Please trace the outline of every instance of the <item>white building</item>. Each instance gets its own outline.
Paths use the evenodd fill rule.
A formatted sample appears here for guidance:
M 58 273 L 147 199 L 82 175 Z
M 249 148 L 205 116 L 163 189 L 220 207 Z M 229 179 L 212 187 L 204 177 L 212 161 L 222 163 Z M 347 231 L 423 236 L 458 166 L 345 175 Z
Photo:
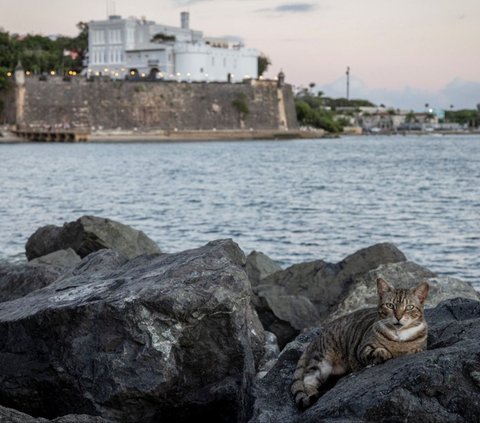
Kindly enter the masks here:
M 89 22 L 89 48 L 87 70 L 88 76 L 103 75 L 116 79 L 145 77 L 183 81 L 241 81 L 246 78 L 256 78 L 258 73 L 258 50 L 248 49 L 240 42 L 234 42 L 222 39 L 204 38 L 202 32 L 189 29 L 189 12 L 181 12 L 181 28 L 158 24 L 144 19 L 129 18 L 123 19 L 119 16 L 113 15 L 107 20 Z

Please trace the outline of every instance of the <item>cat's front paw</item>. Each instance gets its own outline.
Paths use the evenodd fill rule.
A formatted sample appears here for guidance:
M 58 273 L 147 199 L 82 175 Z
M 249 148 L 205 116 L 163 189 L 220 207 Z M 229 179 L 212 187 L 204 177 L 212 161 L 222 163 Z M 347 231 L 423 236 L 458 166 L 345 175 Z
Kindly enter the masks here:
M 392 357 L 391 353 L 387 350 L 383 348 L 377 348 L 372 351 L 371 352 L 370 361 L 371 359 L 371 364 L 375 365 L 383 363 L 388 360 L 392 358 Z

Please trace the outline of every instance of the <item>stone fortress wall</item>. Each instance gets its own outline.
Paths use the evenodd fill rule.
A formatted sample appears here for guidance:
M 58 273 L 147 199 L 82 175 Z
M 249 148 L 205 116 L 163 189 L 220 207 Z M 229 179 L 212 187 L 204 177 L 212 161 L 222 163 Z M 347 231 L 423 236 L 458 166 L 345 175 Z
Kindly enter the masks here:
M 93 131 L 148 131 L 163 130 L 167 131 L 210 130 L 277 130 L 282 129 L 297 130 L 298 128 L 291 86 L 287 84 L 278 85 L 276 81 L 264 81 L 250 80 L 243 83 L 194 83 L 131 81 L 114 81 L 98 78 L 90 81 L 83 78 L 73 78 L 67 82 L 60 77 L 49 77 L 43 82 L 36 77 L 25 78 L 24 94 L 19 97 L 22 87 L 16 87 L 17 97 L 22 103 L 8 109 L 6 115 L 10 123 L 25 124 L 33 126 L 87 126 Z M 12 122 L 12 110 L 16 112 L 16 122 Z

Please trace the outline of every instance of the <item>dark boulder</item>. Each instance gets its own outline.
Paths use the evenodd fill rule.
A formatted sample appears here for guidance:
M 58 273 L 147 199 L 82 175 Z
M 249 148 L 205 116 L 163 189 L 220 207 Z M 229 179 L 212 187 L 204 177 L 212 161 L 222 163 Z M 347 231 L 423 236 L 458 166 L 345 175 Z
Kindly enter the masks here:
M 264 334 L 263 329 L 251 304 L 251 288 L 244 269 L 246 257 L 236 244 L 229 240 L 211 242 L 204 247 L 175 254 L 143 256 L 127 261 L 114 251 L 103 250 L 88 256 L 73 270 L 50 285 L 22 298 L 0 304 L 0 404 L 29 414 L 52 419 L 67 414 L 96 415 L 120 422 L 191 422 L 203 418 L 207 421 L 226 422 L 246 421 L 251 405 L 251 387 L 257 370 L 256 366 L 263 354 Z
M 0 406 L 0 422 L 3 423 L 46 423 L 50 421 L 42 418 L 38 418 L 38 419 L 12 409 Z
M 143 254 L 151 254 L 160 253 L 158 246 L 142 232 L 114 220 L 92 216 L 84 216 L 73 222 L 66 223 L 61 227 L 50 225 L 39 228 L 28 240 L 26 244 L 26 255 L 28 260 L 43 256 L 58 250 L 71 248 L 82 258 L 93 252 L 103 249 L 112 249 L 121 253 L 130 259 Z
M 387 361 L 386 363 L 362 370 L 343 377 L 310 408 L 303 412 L 297 410 L 290 392 L 291 381 L 296 363 L 307 342 L 317 335 L 321 329 L 316 329 L 300 336 L 286 347 L 276 364 L 265 377 L 257 382 L 254 389 L 256 397 L 253 416 L 249 423 L 291 423 L 342 422 L 396 422 L 415 421 L 427 423 L 454 422 L 477 423 L 480 415 L 480 322 L 480 301 L 458 298 L 445 301 L 433 309 L 427 310 L 426 314 L 429 325 L 428 349 L 424 352 Z
M 67 250 L 59 250 L 26 263 L 0 263 L 0 302 L 12 300 L 26 295 L 36 290 L 44 287 L 52 283 L 63 274 L 71 270 L 80 263 L 81 259 L 71 248 Z
M 246 271 L 252 286 L 256 286 L 261 283 L 262 280 L 268 276 L 282 269 L 282 267 L 276 262 L 263 253 L 261 252 L 253 251 L 246 257 Z
M 114 423 L 114 422 L 106 420 L 100 417 L 84 415 L 68 415 L 57 418 L 53 420 L 48 420 L 40 417 L 36 418 L 12 409 L 0 406 L 0 423 Z
M 53 252 L 46 255 L 41 256 L 34 259 L 30 260 L 29 264 L 37 264 L 51 266 L 56 268 L 60 268 L 61 270 L 75 267 L 81 260 L 81 257 L 71 248 L 63 250 L 57 250 Z
M 402 262 L 407 260 L 402 252 L 392 244 L 382 243 L 363 249 L 347 257 L 339 263 L 333 264 L 321 260 L 294 265 L 282 271 L 278 271 L 262 279 L 260 283 L 254 287 L 257 311 L 265 329 L 274 333 L 277 337 L 281 347 L 295 337 L 303 328 L 313 326 L 333 313 L 340 302 L 346 296 L 356 277 L 376 268 L 381 264 Z
M 19 264 L 5 263 L 0 263 L 0 302 L 8 301 L 25 296 L 31 292 L 44 287 L 52 283 L 62 274 L 62 270 L 53 267 L 42 265 Z

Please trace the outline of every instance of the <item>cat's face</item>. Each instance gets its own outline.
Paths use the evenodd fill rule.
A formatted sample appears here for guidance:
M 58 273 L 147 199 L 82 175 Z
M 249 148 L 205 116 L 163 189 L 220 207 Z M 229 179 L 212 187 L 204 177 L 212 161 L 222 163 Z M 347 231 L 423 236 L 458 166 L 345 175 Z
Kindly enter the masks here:
M 378 311 L 381 318 L 387 325 L 392 326 L 396 329 L 400 329 L 408 327 L 423 319 L 424 302 L 428 294 L 429 285 L 425 282 L 412 289 L 395 289 L 382 279 L 380 277 L 377 281 L 377 289 L 379 297 Z

